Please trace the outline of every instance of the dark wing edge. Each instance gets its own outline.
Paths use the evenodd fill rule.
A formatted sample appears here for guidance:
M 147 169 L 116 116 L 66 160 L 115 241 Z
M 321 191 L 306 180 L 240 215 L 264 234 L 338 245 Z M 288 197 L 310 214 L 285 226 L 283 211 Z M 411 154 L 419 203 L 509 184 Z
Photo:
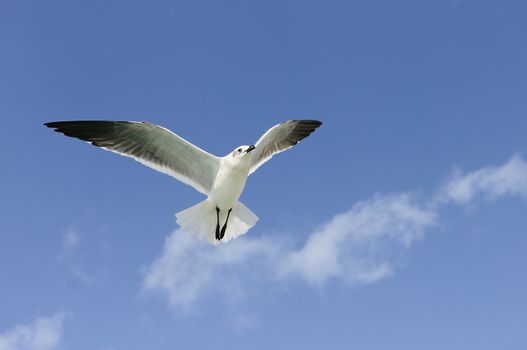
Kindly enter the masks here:
M 175 178 L 193 187 L 200 192 L 208 195 L 219 167 L 219 160 L 220 159 L 197 147 L 165 128 L 148 122 L 93 120 L 80 120 L 78 121 L 63 121 L 43 123 L 48 127 L 59 133 L 88 142 L 93 145 L 133 159 L 145 165 Z
M 256 147 L 253 157 L 251 168 L 249 173 L 251 174 L 259 167 L 268 160 L 275 154 L 282 152 L 294 146 L 299 142 L 311 135 L 316 129 L 322 125 L 322 122 L 315 120 L 289 120 L 276 125 L 267 131 L 258 141 L 255 145 Z

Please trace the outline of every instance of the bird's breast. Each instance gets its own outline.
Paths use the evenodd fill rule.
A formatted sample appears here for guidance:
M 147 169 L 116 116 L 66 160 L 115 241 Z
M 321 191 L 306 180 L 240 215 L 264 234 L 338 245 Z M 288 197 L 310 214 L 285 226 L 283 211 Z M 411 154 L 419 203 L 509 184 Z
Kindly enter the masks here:
M 219 170 L 214 183 L 212 190 L 209 195 L 209 198 L 214 201 L 221 210 L 227 210 L 233 207 L 238 200 L 245 186 L 248 174 L 248 169 L 238 167 L 222 166 Z

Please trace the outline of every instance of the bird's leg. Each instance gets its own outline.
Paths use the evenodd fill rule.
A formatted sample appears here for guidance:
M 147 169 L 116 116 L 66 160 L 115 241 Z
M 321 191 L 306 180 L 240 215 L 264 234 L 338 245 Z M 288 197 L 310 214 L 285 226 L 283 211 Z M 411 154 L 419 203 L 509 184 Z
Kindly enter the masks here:
M 215 237 L 217 241 L 221 240 L 220 235 L 220 231 L 219 214 L 220 210 L 217 206 L 216 208 L 217 218 L 217 223 L 215 233 Z
M 227 225 L 229 218 L 230 213 L 232 209 L 233 208 L 229 209 L 225 223 L 222 228 L 221 230 L 220 241 L 224 237 L 227 226 Z

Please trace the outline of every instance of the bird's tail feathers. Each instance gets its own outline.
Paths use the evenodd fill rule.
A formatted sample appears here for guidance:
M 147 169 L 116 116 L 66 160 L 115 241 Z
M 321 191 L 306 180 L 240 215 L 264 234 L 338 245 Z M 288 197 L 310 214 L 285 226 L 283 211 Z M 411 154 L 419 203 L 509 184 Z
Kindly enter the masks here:
M 185 232 L 192 234 L 201 240 L 214 244 L 220 243 L 216 238 L 215 232 L 217 223 L 217 218 L 216 205 L 211 201 L 207 199 L 176 214 L 176 221 Z M 233 207 L 229 217 L 227 227 L 221 242 L 226 242 L 239 236 L 247 232 L 250 228 L 254 226 L 259 219 L 253 212 L 240 202 L 237 202 Z M 220 226 L 223 226 L 227 217 L 227 211 L 224 210 L 220 212 Z

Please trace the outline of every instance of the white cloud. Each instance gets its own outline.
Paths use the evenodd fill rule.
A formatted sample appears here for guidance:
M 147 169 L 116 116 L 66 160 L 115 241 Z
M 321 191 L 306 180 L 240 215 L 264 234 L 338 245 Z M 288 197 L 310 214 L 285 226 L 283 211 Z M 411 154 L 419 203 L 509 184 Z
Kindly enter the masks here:
M 63 236 L 62 248 L 58 256 L 58 261 L 65 266 L 70 273 L 72 277 L 84 284 L 88 285 L 92 283 L 93 279 L 85 270 L 82 266 L 82 256 L 79 252 L 79 248 L 81 241 L 81 237 L 77 230 L 71 229 Z
M 460 204 L 466 204 L 481 196 L 488 199 L 494 199 L 506 195 L 511 195 L 527 197 L 527 162 L 517 155 L 512 157 L 509 161 L 500 167 L 488 167 L 463 175 L 459 170 L 455 172 L 443 187 L 439 190 L 438 199 L 441 202 L 454 202 Z
M 198 299 L 208 296 L 230 300 L 236 299 L 244 295 L 247 285 L 254 289 L 267 282 L 296 277 L 304 279 L 310 283 L 321 284 L 331 278 L 341 278 L 351 283 L 370 283 L 388 275 L 396 262 L 395 257 L 423 234 L 424 230 L 435 222 L 435 213 L 419 207 L 409 194 L 378 196 L 368 201 L 358 203 L 349 211 L 338 215 L 308 236 L 306 243 L 297 250 L 274 237 L 266 239 L 244 238 L 216 247 L 199 241 L 178 229 L 167 238 L 162 254 L 146 271 L 144 282 L 144 290 L 164 292 L 170 305 L 178 309 L 188 310 Z
M 147 268 L 144 278 L 143 289 L 150 292 L 157 291 L 163 293 L 172 307 L 178 310 L 189 310 L 198 301 L 208 297 L 235 300 L 247 292 L 296 281 L 304 281 L 313 286 L 321 287 L 331 280 L 338 280 L 351 285 L 373 283 L 392 274 L 409 248 L 439 222 L 439 209 L 451 203 L 466 203 L 479 197 L 494 198 L 505 195 L 527 196 L 527 164 L 520 156 L 516 156 L 500 167 L 489 167 L 463 175 L 458 173 L 449 179 L 432 200 L 420 201 L 409 193 L 376 196 L 352 205 L 350 210 L 340 213 L 305 236 L 306 240 L 298 245 L 285 244 L 293 235 L 266 235 L 264 239 L 247 236 L 217 247 L 196 240 L 178 229 L 167 238 L 161 255 Z
M 350 283 L 371 283 L 390 274 L 392 270 L 393 257 L 409 246 L 417 239 L 421 238 L 425 230 L 434 224 L 436 219 L 436 213 L 417 204 L 410 194 L 396 194 L 398 195 L 380 196 L 355 204 L 349 211 L 336 215 L 333 219 L 311 234 L 301 249 L 290 252 L 284 258 L 280 267 L 280 274 L 290 276 L 297 275 L 312 283 L 321 284 L 331 278 L 341 278 Z
M 66 314 L 62 312 L 48 318 L 39 318 L 29 325 L 21 325 L 17 326 L 12 329 L 0 334 L 0 350 L 48 350 L 57 349 L 62 338 L 63 324 Z
M 73 230 L 69 230 L 64 236 L 63 241 L 63 249 L 66 250 L 72 249 L 78 246 L 80 242 L 80 237 L 79 233 Z
M 64 235 L 62 241 L 62 245 L 61 250 L 58 256 L 58 260 L 61 261 L 67 260 L 67 259 L 72 257 L 80 243 L 80 235 L 76 230 L 70 229 Z
M 158 290 L 166 293 L 170 305 L 179 309 L 187 309 L 198 299 L 206 295 L 220 296 L 227 299 L 238 298 L 244 293 L 244 288 L 240 288 L 240 283 L 247 282 L 253 277 L 260 278 L 254 274 L 258 268 L 258 273 L 262 271 L 261 266 L 272 264 L 272 257 L 277 255 L 279 247 L 274 243 L 270 241 L 252 239 L 246 240 L 236 240 L 227 244 L 216 247 L 198 240 L 180 230 L 177 230 L 166 239 L 164 248 L 160 257 L 147 269 L 143 286 L 144 290 Z M 238 279 L 242 274 L 244 281 Z

